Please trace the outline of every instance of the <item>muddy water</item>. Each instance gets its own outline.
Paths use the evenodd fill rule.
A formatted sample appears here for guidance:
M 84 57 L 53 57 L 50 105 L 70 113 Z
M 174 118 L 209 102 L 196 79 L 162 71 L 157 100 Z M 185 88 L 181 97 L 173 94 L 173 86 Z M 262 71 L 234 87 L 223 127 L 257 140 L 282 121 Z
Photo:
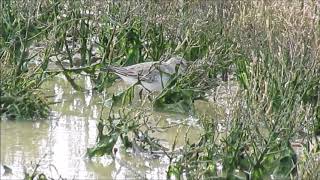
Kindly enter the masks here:
M 48 177 L 58 178 L 61 174 L 61 177 L 71 179 L 115 179 L 134 178 L 162 179 L 166 177 L 166 171 L 168 163 L 168 159 L 162 155 L 158 158 L 152 158 L 142 155 L 135 155 L 122 149 L 114 159 L 110 156 L 104 156 L 100 158 L 95 158 L 91 160 L 87 159 L 85 155 L 87 148 L 95 145 L 97 134 L 96 125 L 98 121 L 103 100 L 102 95 L 89 90 L 92 86 L 89 77 L 85 78 L 80 81 L 82 86 L 90 91 L 85 92 L 76 92 L 69 86 L 68 82 L 61 77 L 58 77 L 42 86 L 46 89 L 47 94 L 53 96 L 53 101 L 58 103 L 51 106 L 52 110 L 52 114 L 49 119 L 45 120 L 31 121 L 20 121 L 4 120 L 0 121 L 1 125 L 1 179 L 23 179 L 25 171 L 31 173 L 37 163 L 40 165 L 37 171 L 45 173 Z M 153 112 L 154 116 L 162 119 L 161 125 L 169 126 L 176 122 L 185 121 L 187 118 L 188 123 L 183 124 L 193 124 L 191 127 L 181 125 L 172 127 L 163 132 L 157 134 L 169 148 L 179 131 L 179 145 L 183 144 L 185 135 L 188 128 L 188 137 L 194 140 L 198 138 L 200 129 L 195 124 L 197 124 L 193 118 L 180 115 L 161 114 Z M 119 81 L 114 87 L 110 88 L 106 96 L 111 96 L 112 92 L 124 90 L 125 86 Z M 7 166 L 12 170 L 12 174 L 4 174 L 3 164 Z M 108 103 L 104 103 L 108 109 Z

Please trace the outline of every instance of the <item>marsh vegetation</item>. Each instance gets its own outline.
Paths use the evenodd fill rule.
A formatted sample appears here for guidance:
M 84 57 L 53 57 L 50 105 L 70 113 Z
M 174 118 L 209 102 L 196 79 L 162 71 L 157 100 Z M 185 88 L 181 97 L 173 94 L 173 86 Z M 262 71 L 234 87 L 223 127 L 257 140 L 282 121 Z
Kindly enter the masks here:
M 65 78 L 76 92 L 90 92 L 101 97 L 97 127 L 97 141 L 94 147 L 88 147 L 87 157 L 94 158 L 111 155 L 115 160 L 118 149 L 114 147 L 119 140 L 122 149 L 128 149 L 153 158 L 164 156 L 168 159 L 165 176 L 160 178 L 177 178 L 196 179 L 205 178 L 248 179 L 281 179 L 286 178 L 297 179 L 320 179 L 320 3 L 314 0 L 292 1 L 260 0 L 230 1 L 199 1 L 180 0 L 167 2 L 157 1 L 64 1 L 60 0 L 34 1 L 7 0 L 1 2 L 0 73 L 1 77 L 0 106 L 1 118 L 22 121 L 47 118 L 50 114 L 50 107 L 53 103 L 58 106 L 51 95 L 44 93 L 44 84 L 58 76 Z M 150 94 L 134 86 L 120 92 L 110 91 L 117 79 L 113 74 L 100 71 L 100 68 L 110 65 L 125 66 L 150 61 L 157 61 L 178 55 L 192 63 L 185 74 L 172 76 L 171 81 L 162 92 Z M 197 119 L 196 125 L 200 130 L 196 140 L 190 141 L 186 134 L 183 144 L 171 143 L 163 143 L 155 132 L 167 131 L 150 115 L 154 112 L 166 113 L 173 116 L 179 114 Z M 93 84 L 89 89 L 78 81 L 85 77 Z

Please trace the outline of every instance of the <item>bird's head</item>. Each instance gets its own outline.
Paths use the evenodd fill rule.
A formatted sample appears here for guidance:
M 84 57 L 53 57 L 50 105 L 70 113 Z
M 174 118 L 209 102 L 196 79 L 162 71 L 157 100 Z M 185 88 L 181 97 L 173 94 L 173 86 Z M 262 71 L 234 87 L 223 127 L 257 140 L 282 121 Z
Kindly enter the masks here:
M 183 71 L 184 71 L 188 68 L 189 64 L 186 60 L 181 57 L 173 57 L 166 61 L 167 64 L 175 67 L 179 66 L 179 68 Z

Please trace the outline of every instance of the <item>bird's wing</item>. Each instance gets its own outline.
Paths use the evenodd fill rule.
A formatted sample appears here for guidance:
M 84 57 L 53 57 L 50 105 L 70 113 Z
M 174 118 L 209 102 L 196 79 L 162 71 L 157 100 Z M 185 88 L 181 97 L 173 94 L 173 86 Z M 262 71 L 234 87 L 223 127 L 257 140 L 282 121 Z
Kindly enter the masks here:
M 175 71 L 175 66 L 171 66 L 167 64 L 161 64 L 158 69 L 159 69 L 159 71 L 165 74 L 173 75 L 174 74 L 176 70 Z
M 138 78 L 142 81 L 150 82 L 154 81 L 157 71 L 154 66 L 150 65 L 151 66 L 144 66 L 144 68 L 141 68 L 141 66 L 138 66 L 134 67 L 135 65 L 132 66 L 124 67 L 108 66 L 108 69 L 118 75 L 122 75 L 122 76 Z
M 125 67 L 127 70 L 136 71 L 138 73 L 142 74 L 146 74 L 154 68 L 155 64 L 157 64 L 157 62 L 143 62 L 145 63 L 141 63 Z
M 132 70 L 134 69 L 129 69 L 125 67 L 124 67 L 108 66 L 108 68 L 110 71 L 115 73 L 118 74 L 125 76 L 136 76 L 138 75 L 137 71 Z

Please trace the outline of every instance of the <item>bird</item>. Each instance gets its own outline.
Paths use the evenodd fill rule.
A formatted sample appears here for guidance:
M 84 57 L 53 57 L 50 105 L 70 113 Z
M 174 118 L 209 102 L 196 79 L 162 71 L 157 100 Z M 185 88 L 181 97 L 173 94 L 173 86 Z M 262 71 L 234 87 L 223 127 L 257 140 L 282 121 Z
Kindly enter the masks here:
M 149 92 L 160 91 L 166 86 L 170 79 L 175 73 L 179 74 L 183 74 L 187 70 L 188 66 L 188 62 L 181 57 L 177 56 L 178 57 L 172 57 L 166 61 L 161 61 L 145 62 L 128 66 L 123 67 L 115 66 L 110 65 L 100 69 L 103 71 L 108 71 L 113 73 L 120 77 L 125 83 L 131 86 L 138 83 L 145 89 L 149 91 Z

